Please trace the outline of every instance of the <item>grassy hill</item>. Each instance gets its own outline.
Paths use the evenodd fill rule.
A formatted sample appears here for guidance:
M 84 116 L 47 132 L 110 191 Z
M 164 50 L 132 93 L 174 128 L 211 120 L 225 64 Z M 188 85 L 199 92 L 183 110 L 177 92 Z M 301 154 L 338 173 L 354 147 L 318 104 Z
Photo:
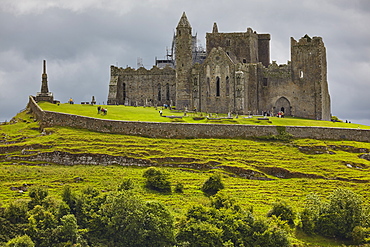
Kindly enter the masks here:
M 97 112 L 97 106 L 74 104 L 63 104 L 57 105 L 46 102 L 42 102 L 38 104 L 43 110 L 60 112 L 90 117 L 114 120 L 141 121 L 164 122 L 175 122 L 198 123 L 214 123 L 237 124 L 260 125 L 294 126 L 312 126 L 325 127 L 348 128 L 370 129 L 370 126 L 350 123 L 325 121 L 320 121 L 291 117 L 280 118 L 276 117 L 271 117 L 268 121 L 264 120 L 258 120 L 258 117 L 251 117 L 242 115 L 232 119 L 227 119 L 227 114 L 219 114 L 211 113 L 211 119 L 205 118 L 210 114 L 189 112 L 184 117 L 184 112 L 175 111 L 171 111 L 168 109 L 163 109 L 163 116 L 182 116 L 182 118 L 169 118 L 160 116 L 159 111 L 163 108 L 145 107 L 136 107 L 117 105 L 102 106 L 108 109 L 108 114 L 104 115 Z
M 293 206 L 296 211 L 301 211 L 304 199 L 310 193 L 317 193 L 324 198 L 336 188 L 347 188 L 361 195 L 368 206 L 370 199 L 368 187 L 370 180 L 370 162 L 364 154 L 369 153 L 370 143 L 346 141 L 323 141 L 308 139 L 296 139 L 288 142 L 253 140 L 213 139 L 154 139 L 141 137 L 98 133 L 80 129 L 56 127 L 45 129 L 42 133 L 30 113 L 21 112 L 10 123 L 0 126 L 0 202 L 5 205 L 16 198 L 27 198 L 27 193 L 19 193 L 18 189 L 25 185 L 46 185 L 53 196 L 60 197 L 63 186 L 68 185 L 77 190 L 90 186 L 103 191 L 111 191 L 116 189 L 124 178 L 132 178 L 135 182 L 135 191 L 147 200 L 157 200 L 163 202 L 175 216 L 178 221 L 192 205 L 209 203 L 209 199 L 199 189 L 211 173 L 220 172 L 225 186 L 224 191 L 233 197 L 241 205 L 245 207 L 253 206 L 255 214 L 262 217 L 268 212 L 274 202 L 282 200 Z M 177 121 L 172 119 L 160 117 L 157 110 L 150 108 L 141 108 L 117 106 L 109 106 L 107 115 L 98 115 L 95 107 L 87 105 L 56 105 L 41 103 L 42 109 L 102 118 L 146 121 Z M 184 193 L 161 194 L 143 188 L 144 179 L 142 175 L 147 166 L 160 166 L 170 174 L 169 178 L 172 184 L 180 183 L 184 184 Z M 87 156 L 102 160 L 117 156 L 124 157 L 131 161 L 124 166 L 120 164 L 102 165 L 77 165 L 69 166 L 47 161 L 42 154 L 51 154 L 68 155 L 64 157 Z M 299 125 L 343 127 L 369 127 L 352 124 L 318 121 L 290 118 L 271 118 L 271 125 Z M 305 245 L 336 246 L 343 242 L 315 237 L 308 237 L 298 231 L 294 236 L 294 243 Z M 259 124 L 258 119 L 239 118 L 231 121 L 246 124 Z M 208 120 L 194 120 L 192 117 L 182 118 L 184 122 L 201 121 L 209 124 Z M 164 110 L 164 114 L 182 114 Z

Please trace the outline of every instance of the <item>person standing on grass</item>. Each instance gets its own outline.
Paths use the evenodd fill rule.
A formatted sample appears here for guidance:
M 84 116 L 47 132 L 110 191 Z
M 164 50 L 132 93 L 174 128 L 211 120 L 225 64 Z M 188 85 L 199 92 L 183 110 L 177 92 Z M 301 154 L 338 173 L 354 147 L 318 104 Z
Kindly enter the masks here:
M 101 106 L 99 106 L 97 107 L 98 113 L 99 115 L 101 111 Z

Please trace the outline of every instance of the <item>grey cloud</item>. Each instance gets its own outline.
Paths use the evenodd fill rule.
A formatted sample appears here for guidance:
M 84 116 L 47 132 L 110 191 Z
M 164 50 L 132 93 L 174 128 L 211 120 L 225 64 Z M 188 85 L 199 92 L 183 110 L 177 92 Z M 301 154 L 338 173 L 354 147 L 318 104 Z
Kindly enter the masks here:
M 111 1 L 107 2 L 98 0 L 90 1 L 48 1 L 49 5 L 39 8 L 41 2 L 36 0 L 18 1 L 4 0 L 0 4 L 0 121 L 8 120 L 26 105 L 28 95 L 33 94 L 40 90 L 42 60 L 47 59 L 50 91 L 64 103 L 71 96 L 78 102 L 90 100 L 93 94 L 101 104 L 107 100 L 110 64 L 135 67 L 137 57 L 142 57 L 145 67 L 150 68 L 154 63 L 154 57 L 163 57 L 172 40 L 172 36 L 183 11 L 186 11 L 189 20 L 201 43 L 205 46 L 205 32 L 211 32 L 213 22 L 217 22 L 220 32 L 234 32 L 245 31 L 248 26 L 259 33 L 271 33 L 271 59 L 285 64 L 290 58 L 290 37 L 298 39 L 306 34 L 313 36 L 322 36 L 327 49 L 328 69 L 328 78 L 332 102 L 332 113 L 344 119 L 356 119 L 364 123 L 370 118 L 369 100 L 367 95 L 370 90 L 369 72 L 370 60 L 370 33 L 367 26 L 370 21 L 370 5 L 368 0 L 356 0 L 352 1 L 336 0 L 275 1 L 271 0 L 185 1 L 162 0 L 152 1 Z

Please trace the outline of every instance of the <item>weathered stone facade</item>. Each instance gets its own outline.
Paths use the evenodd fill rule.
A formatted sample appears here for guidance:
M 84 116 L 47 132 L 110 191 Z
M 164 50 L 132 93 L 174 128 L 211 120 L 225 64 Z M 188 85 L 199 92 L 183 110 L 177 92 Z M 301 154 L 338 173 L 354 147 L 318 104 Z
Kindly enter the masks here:
M 331 114 L 327 78 L 326 50 L 321 37 L 310 37 L 306 35 L 298 41 L 291 38 L 291 61 L 283 65 L 278 65 L 274 62 L 270 63 L 270 34 L 258 34 L 249 27 L 246 32 L 236 33 L 220 33 L 215 22 L 212 33 L 206 33 L 206 59 L 194 59 L 194 55 L 197 50 L 189 21 L 184 13 L 179 22 L 174 40 L 175 48 L 174 59 L 167 64 L 174 64 L 174 69 L 169 66 L 161 69 L 155 66 L 150 70 L 143 68 L 136 70 L 129 68 L 125 69 L 111 66 L 111 77 L 109 87 L 108 104 L 143 105 L 161 105 L 165 104 L 174 106 L 178 109 L 186 109 L 214 113 L 260 114 L 267 112 L 275 114 L 281 110 L 286 115 L 321 120 L 330 120 Z

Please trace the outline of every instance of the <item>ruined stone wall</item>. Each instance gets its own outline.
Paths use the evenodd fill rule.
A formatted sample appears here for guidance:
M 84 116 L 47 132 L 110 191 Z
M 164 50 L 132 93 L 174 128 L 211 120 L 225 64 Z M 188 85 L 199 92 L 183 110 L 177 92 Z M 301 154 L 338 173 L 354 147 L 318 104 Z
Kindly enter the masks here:
M 266 68 L 262 68 L 262 77 L 259 82 L 260 88 L 260 109 L 263 111 L 269 111 L 275 114 L 280 111 L 282 106 L 278 102 L 279 99 L 284 98 L 289 102 L 289 105 L 285 106 L 285 111 L 284 111 L 286 115 L 294 115 L 294 108 L 299 104 L 300 96 L 299 97 L 300 91 L 298 87 L 292 82 L 291 77 L 291 68 L 290 64 L 284 65 L 279 65 L 274 61 Z
M 206 60 L 202 65 L 199 72 L 199 78 L 200 84 L 199 88 L 200 92 L 199 96 L 201 108 L 197 108 L 204 112 L 219 113 L 235 112 L 234 100 L 234 73 L 235 75 L 234 64 L 221 47 L 218 48 L 214 48 L 208 56 Z
M 158 138 L 246 138 L 273 135 L 278 135 L 279 133 L 276 126 L 263 126 L 215 124 L 198 124 L 176 123 L 141 122 L 135 121 L 125 121 L 107 120 L 48 111 L 42 111 L 31 96 L 28 105 L 36 117 L 41 123 L 42 127 L 55 126 L 62 126 L 87 129 L 93 131 L 108 133 L 116 133 L 128 135 L 134 135 Z M 370 142 L 370 130 L 335 128 L 313 127 L 305 127 L 287 126 L 285 131 L 297 138 L 331 139 L 334 140 L 348 140 Z
M 258 34 L 250 28 L 248 28 L 247 32 L 239 33 L 206 33 L 206 44 L 207 54 L 209 54 L 213 48 L 222 47 L 227 54 L 237 63 L 255 63 L 260 61 L 258 56 L 259 52 L 258 49 L 259 47 Z M 265 47 L 263 44 L 261 47 Z
M 152 69 L 148 70 L 144 68 L 135 69 L 129 68 L 124 69 L 111 66 L 111 77 L 108 100 L 108 104 L 115 104 L 136 106 L 137 105 L 143 106 L 144 105 L 153 105 L 174 104 L 176 92 L 175 80 L 176 80 L 175 70 L 168 67 L 161 69 L 154 67 Z

